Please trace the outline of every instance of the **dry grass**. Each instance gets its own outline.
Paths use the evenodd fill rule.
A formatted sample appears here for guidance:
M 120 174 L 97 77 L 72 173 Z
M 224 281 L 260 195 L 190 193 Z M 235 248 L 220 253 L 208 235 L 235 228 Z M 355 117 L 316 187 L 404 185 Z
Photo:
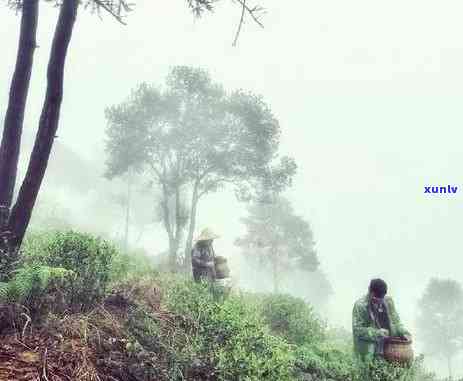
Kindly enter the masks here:
M 56 315 L 50 313 L 39 326 L 34 325 L 20 306 L 8 307 L 3 310 L 4 316 L 8 315 L 9 333 L 0 337 L 0 381 L 24 380 L 57 381 L 71 380 L 88 381 L 106 381 L 150 379 L 133 376 L 134 372 L 133 367 L 151 366 L 161 375 L 156 380 L 168 380 L 168 362 L 167 353 L 190 344 L 190 334 L 198 329 L 196 323 L 180 315 L 172 313 L 162 308 L 160 288 L 149 279 L 140 279 L 118 285 L 113 292 L 103 303 L 87 313 Z M 162 338 L 162 349 L 157 353 L 134 347 L 134 342 L 127 329 L 127 324 L 135 308 L 143 308 L 154 320 L 159 327 Z
M 91 349 L 78 340 L 62 340 L 51 336 L 44 330 L 35 330 L 21 340 L 15 333 L 2 337 L 0 345 L 0 380 L 5 381 L 19 380 L 62 381 L 66 380 L 97 381 L 101 380 L 93 363 L 94 354 Z

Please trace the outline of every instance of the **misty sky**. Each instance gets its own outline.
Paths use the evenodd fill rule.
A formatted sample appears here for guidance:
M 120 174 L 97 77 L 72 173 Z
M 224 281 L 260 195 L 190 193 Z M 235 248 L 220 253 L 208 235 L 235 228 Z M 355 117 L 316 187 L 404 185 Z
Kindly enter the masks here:
M 268 10 L 263 31 L 249 21 L 244 28 L 237 48 L 231 46 L 240 12 L 225 0 L 212 15 L 195 21 L 184 1 L 150 1 L 144 0 L 127 19 L 128 26 L 122 26 L 106 15 L 102 20 L 81 9 L 66 68 L 65 96 L 59 132 L 59 141 L 88 158 L 101 157 L 104 147 L 105 107 L 123 100 L 139 81 L 161 83 L 170 65 L 193 65 L 209 69 L 213 78 L 229 89 L 244 88 L 263 95 L 280 121 L 282 128 L 282 152 L 295 158 L 300 168 L 289 195 L 296 207 L 312 224 L 323 269 L 328 275 L 336 293 L 333 300 L 336 322 L 349 326 L 352 302 L 364 292 L 371 276 L 383 276 L 387 280 L 405 321 L 413 325 L 416 301 L 431 276 L 450 277 L 462 282 L 462 222 L 463 106 L 463 3 L 459 1 L 305 1 L 260 1 Z M 222 235 L 216 246 L 223 252 L 234 253 L 233 241 L 242 230 L 238 219 L 243 213 L 230 194 L 213 196 L 201 205 L 200 227 L 210 225 Z M 37 54 L 26 124 L 27 129 L 36 128 L 44 92 L 47 56 L 57 11 L 43 2 L 41 9 Z M 0 8 L 1 59 L 0 64 L 0 115 L 4 115 L 8 88 L 16 53 L 19 17 L 4 6 Z M 424 195 L 424 185 L 458 185 L 457 195 Z

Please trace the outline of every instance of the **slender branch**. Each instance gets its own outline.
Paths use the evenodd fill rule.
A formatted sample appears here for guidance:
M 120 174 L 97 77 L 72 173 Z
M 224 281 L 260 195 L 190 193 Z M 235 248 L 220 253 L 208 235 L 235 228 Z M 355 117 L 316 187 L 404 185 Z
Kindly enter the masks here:
M 49 381 L 48 377 L 47 376 L 47 349 L 49 348 L 45 348 L 45 351 L 43 357 L 42 377 L 46 380 L 44 381 Z
M 221 177 L 214 180 L 216 184 L 222 183 L 227 184 L 233 184 L 235 183 L 234 180 L 229 179 L 225 177 Z M 209 193 L 209 189 L 206 188 L 202 190 L 204 191 L 199 192 L 198 198 L 200 198 L 206 194 Z
M 162 177 L 160 171 L 156 166 L 156 163 L 154 161 L 150 161 L 149 164 L 149 166 L 154 173 L 158 178 L 159 181 L 161 182 Z
M 257 5 L 253 7 L 251 7 L 247 4 L 247 0 L 232 0 L 237 2 L 242 8 L 241 16 L 232 46 L 236 46 L 245 18 L 245 14 L 248 13 L 257 25 L 258 24 L 261 28 L 265 28 L 260 20 L 259 21 L 258 13 L 265 11 L 263 7 Z M 187 0 L 188 3 L 194 14 L 199 17 L 206 11 L 212 12 L 214 8 L 214 3 L 218 2 L 218 0 Z
M 23 313 L 20 314 L 26 317 L 26 322 L 23 328 L 21 336 L 21 340 L 24 340 L 25 336 L 25 332 L 29 323 L 31 322 L 31 319 L 27 314 L 23 312 Z
M 264 28 L 264 26 L 258 18 L 257 19 L 256 13 L 260 11 L 263 11 L 263 8 L 258 6 L 251 8 L 246 4 L 246 0 L 236 0 L 243 8 L 252 18 L 261 28 Z
M 241 32 L 242 27 L 246 10 L 245 6 L 246 2 L 246 0 L 243 0 L 243 4 L 242 9 L 240 21 L 238 26 L 234 41 L 232 45 L 233 46 L 235 47 L 237 44 L 238 39 Z
M 213 165 L 210 166 L 204 170 L 201 174 L 199 172 L 197 177 L 199 182 L 203 180 L 207 175 L 213 171 L 215 166 Z
M 122 20 L 122 18 L 120 15 L 121 5 L 122 7 L 123 2 L 121 1 L 119 2 L 118 11 L 119 12 L 116 12 L 110 7 L 101 0 L 93 0 L 95 4 L 99 7 L 103 8 L 106 11 L 112 16 L 120 23 L 124 25 L 128 25 Z

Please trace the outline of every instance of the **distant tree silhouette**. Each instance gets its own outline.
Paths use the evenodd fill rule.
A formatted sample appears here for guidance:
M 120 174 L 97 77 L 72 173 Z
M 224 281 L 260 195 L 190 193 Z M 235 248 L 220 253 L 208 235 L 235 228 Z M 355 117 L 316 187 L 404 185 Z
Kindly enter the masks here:
M 419 336 L 423 342 L 428 353 L 432 355 L 438 355 L 443 357 L 447 360 L 449 376 L 452 380 L 452 359 L 463 347 L 463 290 L 460 284 L 454 280 L 446 279 L 432 279 L 429 283 L 418 305 L 418 313 L 417 325 Z
M 283 273 L 296 268 L 311 272 L 317 270 L 319 263 L 314 246 L 313 234 L 309 223 L 295 213 L 289 201 L 281 196 L 275 196 L 263 202 L 254 202 L 248 207 L 249 215 L 242 219 L 247 231 L 245 235 L 236 240 L 236 245 L 242 248 L 244 255 L 259 256 L 263 265 L 268 265 L 273 276 L 274 292 L 280 291 L 280 284 Z

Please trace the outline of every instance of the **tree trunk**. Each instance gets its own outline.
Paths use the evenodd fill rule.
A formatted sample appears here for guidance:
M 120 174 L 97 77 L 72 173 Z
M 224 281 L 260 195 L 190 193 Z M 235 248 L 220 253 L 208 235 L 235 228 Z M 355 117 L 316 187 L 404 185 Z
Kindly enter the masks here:
M 197 206 L 199 198 L 198 195 L 198 191 L 199 183 L 195 182 L 193 189 L 190 211 L 190 221 L 189 225 L 188 234 L 185 247 L 185 254 L 184 269 L 186 273 L 191 273 L 191 254 L 193 237 L 196 226 L 196 222 Z
M 0 228 L 6 224 L 12 202 L 17 173 L 17 169 L 19 157 L 25 110 L 33 64 L 33 59 L 36 46 L 36 36 L 38 17 L 38 0 L 24 0 L 22 6 L 22 15 L 18 49 L 15 69 L 11 84 L 9 96 L 9 101 L 6 113 L 2 138 L 0 149 L 0 209 Z
M 0 234 L 4 232 L 4 230 L 7 226 L 8 219 L 9 215 L 9 211 L 7 206 L 3 205 L 0 205 Z
M 9 222 L 9 227 L 13 235 L 15 245 L 19 248 L 30 220 L 33 208 L 44 177 L 58 125 L 61 105 L 63 96 L 64 68 L 68 49 L 77 14 L 78 0 L 64 0 L 61 6 L 60 12 L 51 50 L 47 74 L 47 87 L 46 96 L 41 115 L 38 130 L 25 177 L 19 192 L 17 200 L 12 210 Z
M 181 218 L 181 208 L 180 189 L 179 185 L 177 185 L 175 191 L 175 227 L 174 244 L 174 248 L 177 255 L 179 250 L 182 233 L 183 228 Z
M 174 234 L 171 223 L 169 207 L 169 193 L 166 185 L 162 183 L 163 195 L 163 199 L 161 200 L 161 204 L 163 215 L 163 219 L 164 227 L 167 233 L 169 242 L 169 267 L 173 272 L 176 268 L 177 253 L 177 249 L 175 249 L 175 239 Z
M 126 211 L 124 241 L 124 248 L 126 253 L 128 252 L 129 244 L 129 234 L 130 216 L 131 196 L 132 178 L 132 174 L 130 169 L 129 168 L 127 175 L 127 184 L 126 205 Z
M 449 381 L 451 381 L 453 380 L 452 363 L 452 356 L 448 355 L 450 356 L 447 356 L 447 362 L 449 378 Z
M 278 293 L 280 288 L 279 285 L 279 274 L 278 269 L 279 271 L 278 264 L 278 257 L 274 251 L 274 249 L 272 249 L 272 255 L 271 253 L 273 282 L 274 293 Z
M 176 242 L 178 238 L 180 233 L 181 228 L 180 227 L 180 196 L 179 187 L 177 186 L 175 190 L 175 233 L 174 235 L 175 237 Z

